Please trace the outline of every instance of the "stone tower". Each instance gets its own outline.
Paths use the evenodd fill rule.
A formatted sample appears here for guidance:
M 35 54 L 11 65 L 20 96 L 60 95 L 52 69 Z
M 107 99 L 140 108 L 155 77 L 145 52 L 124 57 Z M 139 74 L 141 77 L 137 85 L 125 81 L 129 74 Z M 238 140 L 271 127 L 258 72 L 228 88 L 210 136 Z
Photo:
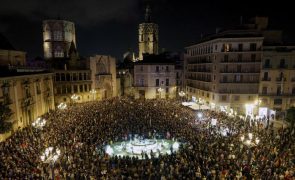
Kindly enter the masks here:
M 46 20 L 44 21 L 43 22 L 43 41 L 44 57 L 45 59 L 60 58 L 69 58 L 69 51 L 72 42 L 74 43 L 75 47 L 77 47 L 75 34 L 75 27 L 73 22 L 71 22 L 63 20 Z
M 149 6 L 146 7 L 145 18 L 145 22 L 140 24 L 139 25 L 139 60 L 143 60 L 143 54 L 158 54 L 158 25 L 152 22 L 151 19 L 151 10 Z

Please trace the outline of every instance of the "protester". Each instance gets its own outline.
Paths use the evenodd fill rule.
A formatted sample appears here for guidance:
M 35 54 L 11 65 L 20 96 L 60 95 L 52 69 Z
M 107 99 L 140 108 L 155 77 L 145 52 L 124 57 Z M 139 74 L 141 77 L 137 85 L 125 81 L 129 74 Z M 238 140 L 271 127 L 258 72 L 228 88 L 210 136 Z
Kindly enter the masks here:
M 209 110 L 201 110 L 197 113 L 202 113 L 202 118 L 198 117 L 196 112 L 173 100 L 135 100 L 115 98 L 98 102 L 92 102 L 71 106 L 64 110 L 57 110 L 43 116 L 47 121 L 46 126 L 41 129 L 37 129 L 33 127 L 28 127 L 18 131 L 10 138 L 0 144 L 0 179 L 164 179 L 261 179 L 294 179 L 295 157 L 294 132 L 287 128 L 278 130 L 262 128 L 259 123 L 250 123 L 246 120 L 235 117 L 229 117 L 222 113 Z M 161 155 L 157 158 L 148 158 L 141 160 L 136 158 L 109 156 L 105 153 L 105 146 L 113 142 L 125 140 L 131 134 L 139 134 L 145 137 L 152 136 L 154 132 L 166 138 L 174 138 L 183 143 L 179 150 L 169 155 Z M 61 153 L 56 161 L 42 161 L 40 157 L 48 147 L 53 147 L 54 150 L 59 149 Z M 250 132 L 261 141 L 257 144 L 249 146 L 241 142 L 240 137 Z M 211 119 L 217 119 L 216 127 L 211 125 Z

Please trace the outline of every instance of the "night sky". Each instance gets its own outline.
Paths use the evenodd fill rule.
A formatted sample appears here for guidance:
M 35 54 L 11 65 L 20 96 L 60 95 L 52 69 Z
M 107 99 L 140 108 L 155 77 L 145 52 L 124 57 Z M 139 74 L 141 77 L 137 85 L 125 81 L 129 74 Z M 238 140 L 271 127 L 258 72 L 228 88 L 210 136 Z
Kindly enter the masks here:
M 42 20 L 47 19 L 54 19 L 60 16 L 63 19 L 73 21 L 76 26 L 76 31 L 77 45 L 80 55 L 87 56 L 97 54 L 106 54 L 114 56 L 120 60 L 124 52 L 131 50 L 137 52 L 137 32 L 138 24 L 144 21 L 144 9 L 147 1 L 143 0 L 1 0 L 0 13 L 0 32 L 7 37 L 14 47 L 28 53 L 28 58 L 33 58 L 37 56 L 43 56 L 42 43 Z M 199 40 L 201 35 L 215 32 L 216 27 L 225 27 L 239 24 L 241 15 L 245 21 L 248 18 L 256 16 L 268 16 L 269 20 L 270 28 L 283 30 L 285 40 L 295 42 L 295 14 L 289 1 L 282 1 L 259 3 L 259 1 L 219 1 L 177 0 L 155 0 L 149 2 L 152 7 L 152 17 L 154 21 L 159 24 L 159 33 L 160 49 L 164 48 L 171 51 L 182 51 L 184 47 L 189 45 Z

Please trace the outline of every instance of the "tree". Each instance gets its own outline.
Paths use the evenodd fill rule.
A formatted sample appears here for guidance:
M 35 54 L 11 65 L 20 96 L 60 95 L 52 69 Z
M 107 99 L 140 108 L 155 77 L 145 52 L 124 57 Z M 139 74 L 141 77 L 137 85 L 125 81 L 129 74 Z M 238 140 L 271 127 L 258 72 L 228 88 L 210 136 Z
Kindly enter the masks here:
M 13 124 L 11 123 L 13 122 L 9 122 L 11 115 L 12 115 L 11 110 L 8 106 L 3 104 L 3 102 L 0 102 L 0 134 L 7 132 L 11 130 Z
M 295 122 L 295 107 L 292 107 L 288 109 L 287 112 L 286 120 L 290 123 L 292 130 L 294 128 Z

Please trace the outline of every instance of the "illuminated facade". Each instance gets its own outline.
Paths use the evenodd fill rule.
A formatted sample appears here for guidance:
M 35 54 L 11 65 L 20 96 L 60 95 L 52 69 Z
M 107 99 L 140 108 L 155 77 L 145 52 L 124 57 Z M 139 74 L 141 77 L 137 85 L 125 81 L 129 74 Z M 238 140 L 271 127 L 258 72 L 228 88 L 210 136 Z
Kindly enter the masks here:
M 263 38 L 261 34 L 254 30 L 229 30 L 204 38 L 200 43 L 186 48 L 187 53 L 185 55 L 185 67 L 186 91 L 188 99 L 195 99 L 198 103 L 207 105 L 214 109 L 234 113 L 234 112 L 246 114 L 245 109 L 245 104 L 254 104 L 258 97 L 258 91 L 260 75 L 260 67 L 262 55 L 262 48 Z M 251 115 L 255 114 L 253 111 Z
M 46 20 L 44 21 L 43 22 L 43 41 L 44 57 L 45 59 L 58 58 L 68 58 L 69 56 L 69 51 L 72 41 L 76 47 L 75 27 L 73 22 L 71 22 L 63 20 Z
M 10 121 L 13 122 L 13 127 L 12 131 L 16 131 L 19 128 L 23 128 L 32 124 L 33 121 L 38 117 L 54 109 L 53 79 L 53 73 L 19 73 L 10 76 L 4 77 L 0 77 L 0 101 L 2 101 L 4 105 L 8 106 L 12 112 L 12 116 L 10 117 Z M 0 142 L 3 137 L 4 135 L 0 136 Z M 10 135 L 10 133 L 6 134 L 6 135 Z
M 55 94 L 55 101 L 57 106 L 61 103 L 65 103 L 69 104 L 86 102 L 94 100 L 93 99 L 93 95 L 90 93 L 92 81 L 91 80 L 91 71 L 89 70 L 55 70 L 54 82 Z M 76 98 L 71 98 L 74 94 L 78 97 Z
M 159 59 L 151 57 L 151 59 L 145 59 L 134 64 L 134 86 L 136 90 L 135 98 L 149 99 L 160 98 L 175 98 L 176 94 L 176 84 L 175 65 L 172 61 L 167 61 L 164 59 Z
M 152 23 L 151 18 L 151 10 L 149 6 L 146 9 L 145 18 L 145 22 L 141 24 L 139 24 L 139 30 L 138 28 L 139 34 L 139 60 L 143 60 L 143 54 L 158 54 L 158 44 L 159 40 L 158 31 L 158 25 L 154 23 Z
M 286 110 L 292 106 L 295 106 L 295 46 L 285 46 L 282 45 L 278 46 L 264 46 L 263 51 L 263 59 L 261 65 L 261 70 L 259 92 L 260 112 L 265 115 L 269 116 L 271 112 L 275 112 L 279 113 Z
M 110 56 L 102 55 L 95 55 L 89 59 L 91 73 L 92 85 L 92 89 L 96 90 L 98 98 L 99 99 L 104 99 L 114 97 L 118 95 L 117 87 L 116 66 L 116 59 Z

